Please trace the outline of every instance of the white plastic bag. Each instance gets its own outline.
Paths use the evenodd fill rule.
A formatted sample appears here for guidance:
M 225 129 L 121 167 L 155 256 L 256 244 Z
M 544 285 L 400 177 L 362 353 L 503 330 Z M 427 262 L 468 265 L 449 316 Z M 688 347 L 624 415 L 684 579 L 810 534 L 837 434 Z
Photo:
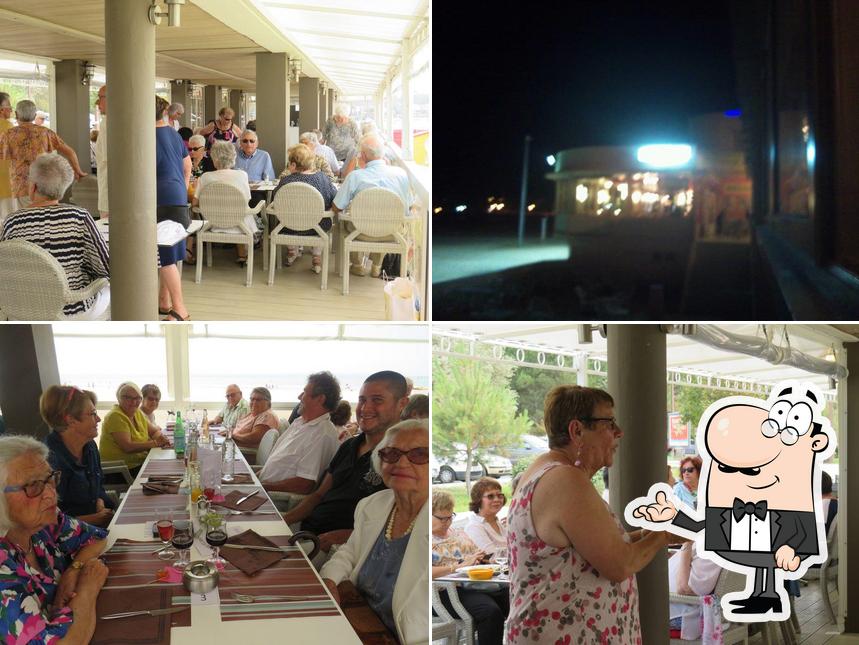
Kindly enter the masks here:
M 384 290 L 386 319 L 394 321 L 419 321 L 420 300 L 416 286 L 410 278 L 399 277 L 385 284 Z

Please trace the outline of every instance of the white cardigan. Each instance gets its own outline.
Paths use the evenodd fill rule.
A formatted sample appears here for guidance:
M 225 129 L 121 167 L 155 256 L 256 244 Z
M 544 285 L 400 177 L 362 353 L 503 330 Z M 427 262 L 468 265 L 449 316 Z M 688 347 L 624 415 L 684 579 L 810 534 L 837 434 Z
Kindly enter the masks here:
M 429 504 L 425 504 L 418 514 L 395 584 L 392 602 L 392 611 L 400 642 L 406 645 L 416 645 L 428 642 L 429 626 L 428 612 L 429 602 L 429 518 Z M 394 502 L 393 490 L 383 490 L 361 500 L 356 507 L 354 529 L 350 537 L 321 569 L 320 576 L 339 583 L 348 577 L 354 584 L 363 564 L 379 534 L 383 530 Z

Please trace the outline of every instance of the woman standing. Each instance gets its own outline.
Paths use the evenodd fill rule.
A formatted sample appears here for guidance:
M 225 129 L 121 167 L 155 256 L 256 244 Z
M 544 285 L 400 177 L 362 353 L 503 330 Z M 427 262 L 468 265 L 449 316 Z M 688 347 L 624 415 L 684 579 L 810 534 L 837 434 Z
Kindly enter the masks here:
M 503 549 L 507 549 L 507 536 L 506 529 L 496 516 L 507 502 L 506 497 L 502 491 L 500 483 L 496 480 L 488 477 L 482 477 L 472 487 L 469 508 L 474 514 L 467 525 L 465 531 L 469 538 L 486 554 L 494 554 Z
M 155 427 L 150 424 L 140 409 L 142 394 L 137 385 L 131 382 L 125 382 L 119 386 L 116 393 L 118 402 L 105 417 L 102 427 L 99 446 L 101 456 L 107 460 L 124 460 L 133 476 L 138 471 L 150 449 L 157 447 L 169 447 L 169 440 Z
M 510 550 L 511 611 L 506 627 L 509 644 L 554 641 L 567 638 L 569 642 L 641 644 L 636 575 L 673 537 L 666 532 L 626 531 L 591 483 L 591 478 L 601 467 L 610 466 L 623 431 L 615 422 L 612 397 L 602 390 L 577 386 L 558 386 L 546 396 L 544 416 L 550 448 L 525 471 L 511 504 L 507 527 Z
M 116 505 L 104 489 L 100 456 L 94 440 L 98 433 L 97 428 L 99 417 L 95 407 L 97 399 L 93 392 L 65 386 L 51 386 L 40 397 L 40 414 L 53 431 L 44 440 L 50 451 L 48 461 L 54 469 L 62 473 L 57 489 L 60 510 L 85 522 L 106 528 L 112 519 Z
M 211 148 L 215 141 L 220 140 L 225 141 L 232 144 L 236 144 L 241 135 L 241 129 L 238 125 L 234 123 L 235 112 L 229 107 L 222 107 L 218 113 L 218 118 L 201 129 L 198 133 L 207 138 L 206 148 Z
M 673 490 L 675 496 L 688 505 L 692 510 L 696 510 L 697 502 L 697 491 L 702 463 L 702 459 L 696 455 L 694 456 L 687 456 L 682 459 L 680 463 L 680 468 L 681 480 L 674 485 Z
M 320 575 L 336 601 L 341 602 L 337 584 L 349 578 L 375 613 L 402 644 L 426 643 L 429 628 L 428 611 L 428 552 L 429 432 L 426 422 L 409 420 L 398 423 L 387 430 L 385 435 L 372 454 L 373 466 L 389 489 L 381 491 L 361 500 L 356 507 L 354 529 L 348 540 L 320 570 Z
M 188 209 L 188 189 L 191 171 L 191 159 L 182 139 L 165 118 L 169 103 L 156 95 L 155 106 L 156 128 L 157 222 L 170 220 L 178 223 L 187 229 L 190 224 L 190 217 Z M 167 316 L 166 320 L 189 321 L 190 316 L 183 302 L 181 279 L 176 263 L 184 259 L 186 254 L 186 243 L 184 239 L 174 246 L 158 246 L 160 287 L 159 294 L 159 313 Z

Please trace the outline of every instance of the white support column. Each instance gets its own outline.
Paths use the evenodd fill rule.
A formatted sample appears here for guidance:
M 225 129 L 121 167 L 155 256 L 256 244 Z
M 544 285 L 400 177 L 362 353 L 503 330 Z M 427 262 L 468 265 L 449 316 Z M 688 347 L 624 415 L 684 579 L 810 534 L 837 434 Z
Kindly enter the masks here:
M 110 199 L 111 310 L 113 320 L 152 320 L 157 313 L 158 297 L 158 280 L 156 264 L 156 161 L 154 103 L 155 69 L 155 27 L 148 20 L 150 0 L 127 0 L 123 2 L 104 2 L 105 34 L 110 130 L 123 135 L 108 138 L 108 158 L 124 162 L 111 164 L 108 188 Z
M 403 39 L 402 49 L 401 66 L 402 124 L 402 147 L 403 159 L 408 160 L 413 159 L 412 117 L 412 98 L 410 85 L 411 65 L 411 38 Z
M 392 79 L 388 79 L 385 91 L 387 94 L 387 110 L 385 114 L 384 131 L 386 135 L 391 139 L 393 139 L 393 95 L 392 86 L 393 84 Z

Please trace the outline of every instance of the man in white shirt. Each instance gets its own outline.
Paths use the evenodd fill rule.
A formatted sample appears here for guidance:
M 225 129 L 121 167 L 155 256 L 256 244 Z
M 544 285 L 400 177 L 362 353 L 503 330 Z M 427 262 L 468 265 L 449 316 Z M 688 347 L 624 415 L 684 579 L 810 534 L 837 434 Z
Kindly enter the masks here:
M 96 143 L 96 157 L 98 193 L 98 209 L 99 213 L 102 218 L 107 218 L 109 214 L 108 189 L 107 137 L 106 84 L 98 89 L 98 98 L 96 103 L 102 116 L 99 128 L 99 133 Z
M 320 475 L 327 467 L 339 446 L 338 433 L 330 418 L 330 412 L 335 409 L 340 399 L 340 387 L 336 378 L 328 371 L 310 374 L 301 398 L 301 415 L 279 438 L 258 476 L 266 490 L 307 494 L 312 492 Z

